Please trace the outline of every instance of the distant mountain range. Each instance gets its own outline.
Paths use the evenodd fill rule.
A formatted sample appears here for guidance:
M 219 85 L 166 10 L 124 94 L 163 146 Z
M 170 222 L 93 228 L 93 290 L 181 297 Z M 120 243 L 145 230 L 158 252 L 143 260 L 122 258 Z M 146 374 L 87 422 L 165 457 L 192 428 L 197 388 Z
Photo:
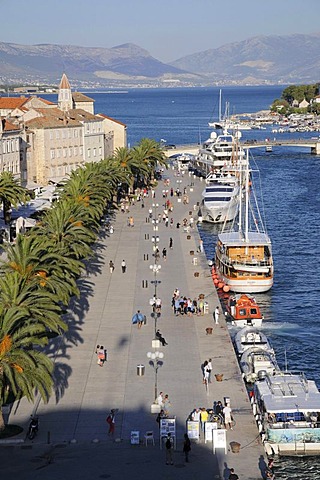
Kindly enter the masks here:
M 130 43 L 109 48 L 82 47 L 76 46 L 43 44 L 31 46 L 0 42 L 0 83 L 43 83 L 56 84 L 64 71 L 73 84 L 77 83 L 104 86 L 122 84 L 149 84 L 162 85 L 167 84 L 182 85 L 189 84 L 200 85 L 219 84 L 314 83 L 319 81 L 320 61 L 320 34 L 308 35 L 295 34 L 283 36 L 259 36 L 213 49 L 186 56 L 168 64 L 163 63 L 150 55 L 148 51 Z

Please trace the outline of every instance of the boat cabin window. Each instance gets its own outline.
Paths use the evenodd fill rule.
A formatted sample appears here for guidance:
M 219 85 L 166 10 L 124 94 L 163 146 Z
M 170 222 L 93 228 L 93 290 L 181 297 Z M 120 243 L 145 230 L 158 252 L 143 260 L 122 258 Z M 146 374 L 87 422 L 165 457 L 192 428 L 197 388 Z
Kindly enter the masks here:
M 211 202 L 209 201 L 220 202 L 229 202 L 231 199 L 231 197 L 218 197 L 210 196 L 206 196 L 205 198 L 205 202 Z
M 241 316 L 245 317 L 247 313 L 247 310 L 244 308 L 240 309 L 239 310 L 239 316 Z
M 250 315 L 257 315 L 257 313 L 258 313 L 256 308 L 251 308 L 250 311 Z
M 292 412 L 288 413 L 277 413 L 276 416 L 276 421 L 279 422 L 287 422 L 294 421 L 292 422 L 304 421 L 305 419 L 304 414 L 301 412 Z

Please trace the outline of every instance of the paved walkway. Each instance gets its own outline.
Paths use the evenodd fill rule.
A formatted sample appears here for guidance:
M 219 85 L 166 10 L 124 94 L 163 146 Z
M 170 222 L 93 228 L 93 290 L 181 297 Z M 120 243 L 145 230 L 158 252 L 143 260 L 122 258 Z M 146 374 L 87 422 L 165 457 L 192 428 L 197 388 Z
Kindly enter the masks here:
M 56 360 L 57 392 L 47 405 L 36 405 L 40 421 L 40 430 L 31 451 L 16 447 L 11 451 L 9 471 L 15 470 L 16 478 L 28 478 L 24 462 L 35 462 L 29 474 L 34 479 L 41 478 L 41 469 L 45 467 L 46 479 L 55 478 L 62 466 L 66 479 L 77 471 L 77 478 L 145 478 L 151 476 L 156 478 L 228 478 L 229 467 L 234 467 L 241 479 L 259 479 L 264 464 L 263 451 L 225 321 L 222 317 L 219 325 L 214 325 L 212 313 L 219 301 L 211 279 L 205 255 L 196 253 L 199 242 L 197 229 L 191 230 L 189 239 L 183 228 L 177 229 L 175 223 L 197 213 L 194 206 L 201 196 L 203 182 L 188 176 L 176 177 L 171 169 L 165 174 L 170 177 L 172 188 L 187 189 L 190 201 L 186 206 L 175 197 L 169 198 L 174 204 L 174 228 L 167 227 L 161 222 L 156 233 L 148 219 L 148 210 L 153 203 L 159 203 L 158 213 L 162 213 L 165 200 L 162 196 L 163 182 L 158 185 L 155 199 L 147 198 L 143 209 L 139 202 L 130 208 L 129 214 L 117 213 L 113 235 L 101 237 L 94 259 L 88 265 L 88 275 L 81 280 L 82 297 L 74 303 L 68 316 L 70 330 L 64 339 L 56 339 L 50 347 Z M 163 302 L 162 313 L 157 324 L 169 345 L 160 349 L 164 354 L 163 364 L 158 371 L 158 390 L 169 394 L 171 405 L 170 413 L 176 417 L 178 446 L 174 467 L 164 466 L 164 452 L 159 450 L 158 427 L 149 409 L 154 399 L 155 373 L 147 357 L 147 352 L 152 351 L 155 324 L 148 301 L 154 294 L 153 273 L 149 268 L 154 262 L 151 237 L 155 234 L 159 236 L 159 249 L 167 247 L 167 260 L 160 259 L 158 294 Z M 225 396 L 230 398 L 236 423 L 235 430 L 227 432 L 228 454 L 224 456 L 212 456 L 211 443 L 193 445 L 190 465 L 184 465 L 181 447 L 187 416 L 196 407 L 211 407 L 214 401 L 223 400 Z M 195 298 L 202 292 L 209 305 L 209 315 L 177 318 L 172 312 L 171 299 L 174 288 L 179 288 L 181 294 Z M 224 373 L 223 382 L 215 382 L 214 377 L 207 391 L 202 383 L 201 364 L 211 356 L 213 362 L 213 373 Z M 27 426 L 33 407 L 24 400 L 11 411 L 10 422 Z M 131 430 L 139 430 L 142 438 L 147 430 L 154 430 L 157 447 L 150 447 L 130 445 Z M 115 439 L 108 438 L 106 417 L 111 408 L 117 408 Z M 102 367 L 98 367 L 95 346 L 104 344 L 108 352 L 108 362 Z M 131 323 L 131 318 L 138 308 L 147 316 L 147 324 L 140 329 Z M 231 453 L 230 441 L 241 443 L 240 453 Z M 137 365 L 145 365 L 145 375 L 137 376 Z M 135 224 L 133 228 L 127 226 L 128 215 L 134 216 Z M 116 271 L 109 273 L 109 259 L 114 261 Z M 127 265 L 126 273 L 121 272 L 121 263 L 124 258 Z M 213 327 L 213 335 L 205 335 L 207 326 Z M 173 240 L 173 249 L 168 249 L 170 236 Z M 197 266 L 193 260 L 197 256 Z M 27 440 L 24 447 L 31 444 Z M 5 454 L 2 447 L 0 455 Z

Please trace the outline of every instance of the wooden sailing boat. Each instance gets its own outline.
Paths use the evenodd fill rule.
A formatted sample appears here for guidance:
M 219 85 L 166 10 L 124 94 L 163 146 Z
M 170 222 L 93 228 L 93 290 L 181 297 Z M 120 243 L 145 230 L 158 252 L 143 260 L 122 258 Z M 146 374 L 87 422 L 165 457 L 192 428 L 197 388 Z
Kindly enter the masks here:
M 250 195 L 253 195 L 249 170 L 249 152 L 247 151 L 245 190 L 245 194 L 240 196 L 239 217 L 238 228 L 236 229 L 234 225 L 231 231 L 223 231 L 218 237 L 215 253 L 215 263 L 216 271 L 219 277 L 224 284 L 229 286 L 231 291 L 242 293 L 256 293 L 269 291 L 273 284 L 273 262 L 271 246 L 271 241 L 265 230 L 260 214 L 257 203 L 254 203 Z

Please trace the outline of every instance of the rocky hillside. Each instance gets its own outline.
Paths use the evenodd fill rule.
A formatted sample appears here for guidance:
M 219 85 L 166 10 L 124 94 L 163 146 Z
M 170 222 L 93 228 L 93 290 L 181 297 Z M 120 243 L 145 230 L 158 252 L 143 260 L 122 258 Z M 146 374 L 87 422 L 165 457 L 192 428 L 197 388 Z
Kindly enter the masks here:
M 181 58 L 170 64 L 178 68 L 204 75 L 216 81 L 234 81 L 242 83 L 248 82 L 262 83 L 266 81 L 277 83 L 312 83 L 320 80 L 320 34 L 308 35 L 295 34 L 284 36 L 257 36 L 241 42 L 228 44 L 216 49 L 211 49 Z
M 241 42 L 228 44 L 216 49 L 211 49 L 181 58 L 168 65 L 154 58 L 145 50 L 134 44 L 125 44 L 109 48 L 101 48 L 43 44 L 31 46 L 0 42 L 0 84 L 9 83 L 28 83 L 40 82 L 57 83 L 61 77 L 62 72 L 66 73 L 74 85 L 77 81 L 103 85 L 117 84 L 150 84 L 161 85 L 161 82 L 174 82 L 187 85 L 225 84 L 302 83 L 315 83 L 319 81 L 320 63 L 320 34 L 308 35 L 295 34 L 284 36 L 257 36 Z
M 169 78 L 175 75 L 185 76 L 187 73 L 177 67 L 165 64 L 154 58 L 145 50 L 134 44 L 123 44 L 109 49 L 101 48 L 43 44 L 30 46 L 0 42 L 0 82 L 11 80 L 38 78 L 42 81 L 56 82 L 61 76 L 61 72 L 66 72 L 70 79 L 79 79 L 88 81 L 118 79 L 146 80 L 154 78 Z M 198 77 L 191 73 L 190 78 Z

